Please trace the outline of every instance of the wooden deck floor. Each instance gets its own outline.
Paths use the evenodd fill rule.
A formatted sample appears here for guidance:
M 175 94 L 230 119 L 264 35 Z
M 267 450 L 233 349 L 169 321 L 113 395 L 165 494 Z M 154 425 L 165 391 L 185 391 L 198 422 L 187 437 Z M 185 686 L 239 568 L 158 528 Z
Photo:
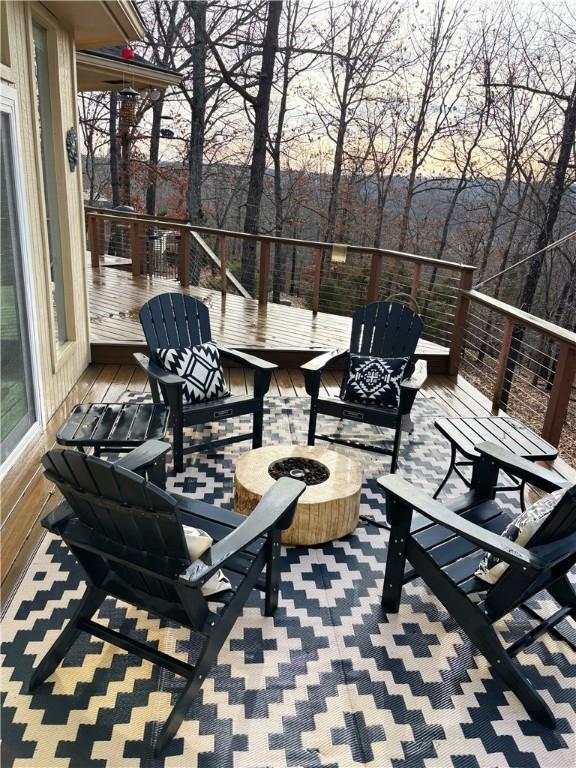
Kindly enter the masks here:
M 146 377 L 138 367 L 125 365 L 90 365 L 48 424 L 41 437 L 18 463 L 8 472 L 1 485 L 2 504 L 1 533 L 1 588 L 4 599 L 9 595 L 39 541 L 41 530 L 38 520 L 56 506 L 59 500 L 53 486 L 43 477 L 40 466 L 41 457 L 54 443 L 56 432 L 73 405 L 79 402 L 120 401 L 130 392 L 145 392 L 148 388 Z M 430 376 L 420 396 L 434 398 L 449 416 L 480 416 L 489 414 L 490 402 L 471 385 L 460 377 L 457 381 L 444 376 Z M 300 370 L 277 369 L 274 373 L 270 394 L 274 396 L 305 396 L 304 381 Z M 250 384 L 242 368 L 226 369 L 227 384 L 233 393 L 246 393 Z M 335 395 L 339 392 L 340 380 L 337 372 L 326 372 L 323 382 L 324 392 Z M 562 474 L 576 482 L 576 472 L 558 459 L 553 466 Z
M 191 287 L 186 291 L 175 281 L 142 276 L 134 279 L 129 272 L 102 266 L 98 269 L 87 267 L 90 299 L 90 328 L 92 345 L 141 345 L 144 340 L 138 317 L 139 310 L 146 301 L 160 293 L 172 291 L 188 292 L 209 305 L 212 330 L 215 340 L 222 345 L 247 350 L 297 350 L 306 352 L 344 347 L 349 344 L 351 323 L 350 318 L 324 313 L 313 314 L 310 310 L 271 303 L 261 308 L 258 301 L 231 294 L 224 296 L 218 291 Z M 429 341 L 422 341 L 417 350 L 422 357 L 447 359 L 448 349 Z M 108 358 L 104 362 L 117 362 L 116 358 Z M 94 360 L 105 360 L 98 355 L 93 355 Z

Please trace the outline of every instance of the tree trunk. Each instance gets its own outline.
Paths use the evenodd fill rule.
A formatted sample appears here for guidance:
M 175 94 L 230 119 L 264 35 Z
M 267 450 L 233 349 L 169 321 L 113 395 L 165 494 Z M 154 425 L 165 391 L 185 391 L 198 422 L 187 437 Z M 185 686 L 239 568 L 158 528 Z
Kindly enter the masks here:
M 156 199 L 158 171 L 161 120 L 164 103 L 164 97 L 153 103 L 152 112 L 152 119 L 148 174 L 146 196 L 146 213 L 152 216 L 156 214 Z
M 193 74 L 192 79 L 192 109 L 189 160 L 189 169 L 187 204 L 189 221 L 194 224 L 202 224 L 204 218 L 202 206 L 202 188 L 206 101 L 206 84 L 205 80 L 206 58 L 206 2 L 195 2 L 189 4 L 190 10 L 194 23 L 194 45 L 192 59 Z
M 566 187 L 566 176 L 576 136 L 576 80 L 564 112 L 564 121 L 560 146 L 553 179 L 550 189 L 543 222 L 536 240 L 534 252 L 540 251 L 548 245 L 552 240 L 554 226 L 557 220 L 563 195 Z M 502 394 L 502 407 L 506 408 L 508 403 L 511 390 L 514 371 L 518 362 L 521 346 L 525 331 L 524 327 L 517 326 L 513 335 Z M 530 267 L 524 284 L 519 307 L 528 313 L 531 309 L 541 275 L 544 253 L 530 261 Z
M 120 203 L 118 163 L 118 142 L 117 138 L 118 120 L 118 95 L 116 91 L 110 91 L 110 98 L 109 132 L 110 146 L 110 171 L 112 199 L 112 206 L 117 207 Z
M 263 45 L 258 92 L 253 106 L 255 115 L 253 148 L 244 224 L 244 232 L 252 234 L 258 234 L 261 203 L 263 192 L 269 124 L 269 113 L 270 97 L 273 79 L 275 57 L 278 45 L 278 33 L 282 4 L 279 0 L 272 0 L 268 5 L 268 15 Z M 241 270 L 241 282 L 251 295 L 255 295 L 255 272 L 256 240 L 244 240 L 242 249 Z
M 346 116 L 347 110 L 347 100 L 349 83 L 347 78 L 345 82 L 339 118 L 334 157 L 330 189 L 330 193 L 327 216 L 327 221 L 324 238 L 326 242 L 332 243 L 334 240 L 341 179 L 344 150 L 344 143 L 346 134 L 347 124 Z

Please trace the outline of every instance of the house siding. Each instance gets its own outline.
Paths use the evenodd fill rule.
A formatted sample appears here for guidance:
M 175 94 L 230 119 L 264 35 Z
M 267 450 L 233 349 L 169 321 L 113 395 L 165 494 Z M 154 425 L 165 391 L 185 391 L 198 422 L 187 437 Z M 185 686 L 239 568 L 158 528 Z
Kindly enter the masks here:
M 80 158 L 76 170 L 72 173 L 68 166 L 65 144 L 67 130 L 73 126 L 79 134 L 76 101 L 75 47 L 72 34 L 64 28 L 38 3 L 15 2 L 7 4 L 6 24 L 10 45 L 10 63 L 1 70 L 2 81 L 16 89 L 20 132 L 19 153 L 23 173 L 28 247 L 32 271 L 35 309 L 42 416 L 45 423 L 62 402 L 89 362 L 88 304 L 86 282 L 84 218 Z M 32 23 L 33 19 L 47 28 L 50 42 L 49 62 L 51 82 L 53 119 L 52 129 L 55 152 L 60 228 L 65 277 L 64 281 L 68 319 L 68 341 L 59 351 L 53 342 L 48 248 L 35 91 L 33 62 Z

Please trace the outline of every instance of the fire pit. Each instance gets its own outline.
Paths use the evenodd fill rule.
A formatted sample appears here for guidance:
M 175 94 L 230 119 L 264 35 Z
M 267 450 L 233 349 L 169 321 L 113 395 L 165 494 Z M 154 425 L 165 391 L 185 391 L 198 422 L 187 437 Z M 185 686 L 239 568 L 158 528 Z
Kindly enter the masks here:
M 247 515 L 251 513 L 264 493 L 272 486 L 277 478 L 287 476 L 302 480 L 308 487 L 300 498 L 291 528 L 283 532 L 282 543 L 306 545 L 318 544 L 345 536 L 354 530 L 358 522 L 362 474 L 361 466 L 349 457 L 323 447 L 282 444 L 256 449 L 243 454 L 237 462 L 234 483 L 234 499 L 235 511 Z
M 312 459 L 300 457 L 292 457 L 272 462 L 268 467 L 268 471 L 272 478 L 277 479 L 281 477 L 289 477 L 300 480 L 308 486 L 320 484 L 329 478 L 330 472 L 326 466 L 318 461 Z

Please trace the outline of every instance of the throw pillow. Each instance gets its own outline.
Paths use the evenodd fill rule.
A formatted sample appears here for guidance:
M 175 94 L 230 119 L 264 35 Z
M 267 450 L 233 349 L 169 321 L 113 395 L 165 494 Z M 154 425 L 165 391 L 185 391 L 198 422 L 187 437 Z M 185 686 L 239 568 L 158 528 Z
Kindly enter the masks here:
M 182 525 L 183 529 L 189 556 L 191 561 L 197 560 L 212 544 L 213 540 L 211 536 L 203 530 L 188 526 Z M 231 584 L 228 578 L 224 574 L 222 570 L 219 570 L 202 586 L 201 591 L 205 597 L 211 596 L 223 591 L 231 590 Z
M 349 359 L 348 369 L 342 385 L 340 396 L 342 400 L 383 407 L 397 408 L 399 404 L 400 386 L 409 358 L 383 358 L 350 354 Z
M 203 344 L 190 347 L 172 348 L 158 348 L 156 352 L 162 365 L 166 370 L 183 378 L 186 382 L 183 387 L 183 398 L 185 402 L 192 403 L 206 402 L 227 396 L 229 393 L 226 387 L 218 350 L 214 342 L 208 342 Z
M 501 535 L 511 541 L 523 546 L 527 544 L 541 527 L 564 494 L 566 489 L 561 489 L 544 496 L 533 504 L 511 521 Z M 475 573 L 477 577 L 489 584 L 495 584 L 508 568 L 509 564 L 501 560 L 496 554 L 486 553 L 480 562 Z

